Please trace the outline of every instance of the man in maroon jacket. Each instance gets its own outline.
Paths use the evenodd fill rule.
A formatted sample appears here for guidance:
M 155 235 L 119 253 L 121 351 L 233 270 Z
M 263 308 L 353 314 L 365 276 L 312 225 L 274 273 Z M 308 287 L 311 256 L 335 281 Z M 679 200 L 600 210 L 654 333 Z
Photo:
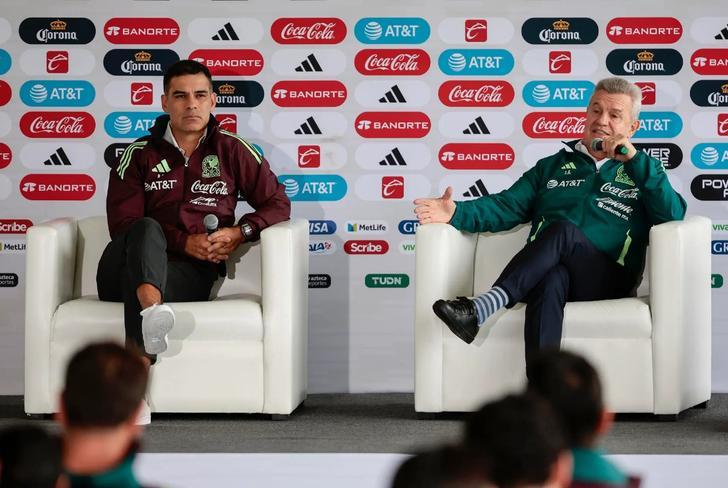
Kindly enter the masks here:
M 211 113 L 217 104 L 210 73 L 201 63 L 183 59 L 171 66 L 164 77 L 163 109 L 168 114 L 158 118 L 148 135 L 130 144 L 121 156 L 118 167 L 111 170 L 107 198 L 108 227 L 112 239 L 100 259 L 97 275 L 97 286 L 101 301 L 124 301 L 127 344 L 144 349 L 146 362 L 153 365 L 157 355 L 167 349 L 166 337 L 174 324 L 174 312 L 162 302 L 207 300 L 220 268 L 239 244 L 256 240 L 264 228 L 290 218 L 290 202 L 268 163 L 251 145 L 235 134 L 221 129 Z M 235 221 L 235 211 L 239 193 L 256 210 Z M 211 215 L 217 218 L 216 230 L 208 234 L 204 220 Z

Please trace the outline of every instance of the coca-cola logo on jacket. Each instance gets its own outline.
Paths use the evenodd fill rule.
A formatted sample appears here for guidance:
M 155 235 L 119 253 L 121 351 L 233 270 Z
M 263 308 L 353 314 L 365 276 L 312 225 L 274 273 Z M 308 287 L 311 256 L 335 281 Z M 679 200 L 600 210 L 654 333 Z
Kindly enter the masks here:
M 189 56 L 189 59 L 196 61 L 206 66 L 213 76 L 221 75 L 236 76 L 251 76 L 259 74 L 264 66 L 264 60 L 261 53 L 252 49 L 201 49 L 193 51 Z
M 429 118 L 425 113 L 419 112 L 364 112 L 359 115 L 355 122 L 355 128 L 357 132 L 361 137 L 370 138 L 421 138 L 427 135 L 431 128 L 431 122 Z
M 430 58 L 427 52 L 421 49 L 365 49 L 358 52 L 355 57 L 355 67 L 361 74 L 375 76 L 383 76 L 402 75 L 417 76 L 426 73 L 430 67 Z
M 84 174 L 27 174 L 21 181 L 19 187 L 20 191 L 24 198 L 31 200 L 88 200 L 94 195 L 96 188 L 95 182 L 91 176 Z
M 337 44 L 343 41 L 347 33 L 347 29 L 345 23 L 341 19 L 335 18 L 278 18 L 271 26 L 271 36 L 278 44 Z
M 582 136 L 584 132 L 586 117 L 583 112 L 534 112 L 526 115 L 523 120 L 522 126 L 525 133 L 532 138 L 578 138 Z
M 22 133 L 26 136 L 32 138 L 85 138 L 91 136 L 95 130 L 95 121 L 91 114 L 84 112 L 46 112 L 34 111 L 25 113 L 20 120 L 20 128 Z
M 280 81 L 273 85 L 271 92 L 271 97 L 274 103 L 281 107 L 334 107 L 342 105 L 345 101 L 347 97 L 347 91 L 345 85 L 339 81 L 319 80 L 307 80 L 305 81 Z
M 179 38 L 180 32 L 178 23 L 174 19 L 168 18 L 112 18 L 105 23 L 104 28 L 104 34 L 108 42 L 115 44 L 170 44 L 175 42 Z
M 468 106 L 481 107 L 501 107 L 511 104 L 514 98 L 514 90 L 511 84 L 505 81 L 497 80 L 452 80 L 442 84 L 439 89 L 439 98 L 444 105 L 452 107 L 464 107 Z
M 606 27 L 607 37 L 613 42 L 617 44 L 671 44 L 676 42 L 681 38 L 683 31 L 680 21 L 672 17 L 619 17 L 611 20 Z

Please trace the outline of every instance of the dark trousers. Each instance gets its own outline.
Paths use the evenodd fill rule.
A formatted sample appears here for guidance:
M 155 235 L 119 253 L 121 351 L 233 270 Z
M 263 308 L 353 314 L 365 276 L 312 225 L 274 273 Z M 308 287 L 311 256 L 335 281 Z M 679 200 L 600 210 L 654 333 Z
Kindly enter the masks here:
M 528 243 L 508 264 L 494 285 L 503 288 L 509 296 L 509 307 L 518 302 L 526 302 L 524 334 L 527 364 L 534 353 L 543 348 L 560 346 L 565 302 L 570 301 L 584 301 L 619 298 L 632 295 L 636 286 L 636 277 L 631 274 L 592 244 L 576 225 L 567 221 L 551 223 L 535 240 Z
M 146 217 L 137 221 L 125 232 L 115 237 L 106 247 L 99 262 L 96 280 L 100 301 L 124 302 L 124 320 L 127 343 L 144 350 L 141 326 L 142 320 L 140 313 L 142 309 L 137 297 L 136 290 L 141 284 L 148 283 L 160 290 L 164 302 L 186 301 L 208 301 L 211 288 L 217 277 L 217 270 L 214 264 L 202 261 L 169 261 L 166 250 L 167 242 L 160 225 L 156 220 Z M 154 361 L 154 357 L 148 356 Z

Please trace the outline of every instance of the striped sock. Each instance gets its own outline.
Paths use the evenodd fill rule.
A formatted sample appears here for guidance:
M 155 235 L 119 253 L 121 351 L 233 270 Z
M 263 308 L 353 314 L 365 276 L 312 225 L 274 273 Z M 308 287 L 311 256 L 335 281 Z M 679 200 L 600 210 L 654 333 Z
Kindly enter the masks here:
M 503 289 L 497 286 L 492 288 L 486 293 L 473 298 L 473 301 L 475 305 L 478 323 L 478 326 L 482 326 L 488 318 L 501 308 L 505 307 L 509 300 L 507 295 Z

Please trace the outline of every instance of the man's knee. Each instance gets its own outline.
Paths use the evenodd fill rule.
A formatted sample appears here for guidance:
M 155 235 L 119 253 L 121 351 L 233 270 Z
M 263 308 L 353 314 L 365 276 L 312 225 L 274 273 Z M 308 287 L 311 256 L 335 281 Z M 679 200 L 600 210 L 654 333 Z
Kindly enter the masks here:
M 150 238 L 153 239 L 160 239 L 166 243 L 166 238 L 159 222 L 152 218 L 148 217 L 142 217 L 132 224 L 129 230 L 129 235 L 136 239 Z
M 556 266 L 547 273 L 542 279 L 528 294 L 526 300 L 528 302 L 537 301 L 541 302 L 545 300 L 552 300 L 561 302 L 565 302 L 568 293 L 569 279 L 568 270 L 563 266 Z

